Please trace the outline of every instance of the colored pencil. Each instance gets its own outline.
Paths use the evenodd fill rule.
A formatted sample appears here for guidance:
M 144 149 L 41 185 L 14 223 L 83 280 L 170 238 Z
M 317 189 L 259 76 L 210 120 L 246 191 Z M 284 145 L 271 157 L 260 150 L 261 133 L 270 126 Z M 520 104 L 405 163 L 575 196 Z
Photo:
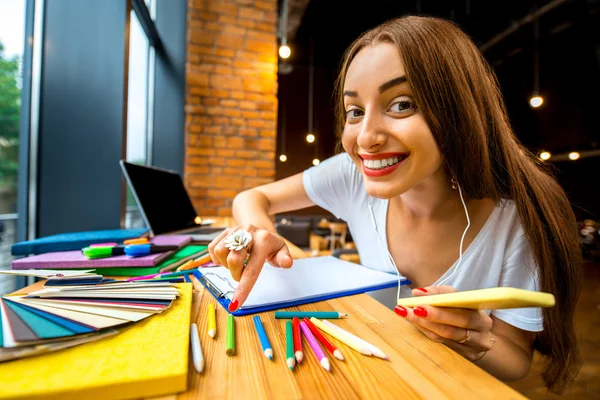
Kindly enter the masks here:
M 327 348 L 329 352 L 331 352 L 334 357 L 340 360 L 345 360 L 340 350 L 328 339 L 322 334 L 319 330 L 308 318 L 304 318 L 303 320 L 309 328 L 313 334 L 323 345 L 323 346 Z
M 319 311 L 311 312 L 302 312 L 290 311 L 292 312 L 284 311 L 277 311 L 274 313 L 276 319 L 293 319 L 294 317 L 301 318 L 309 318 L 313 317 L 321 319 L 333 319 L 346 318 L 348 315 L 344 313 L 336 312 L 317 312 Z
M 216 323 L 216 315 L 215 306 L 212 302 L 208 306 L 207 314 L 208 324 L 208 334 L 211 338 L 215 337 L 217 332 Z
M 160 273 L 143 276 L 128 278 L 127 281 L 145 280 L 152 279 L 161 279 L 181 276 L 193 273 L 193 271 L 189 270 L 185 271 L 175 272 Z
M 196 269 L 202 265 L 207 262 L 202 260 L 190 260 L 185 263 L 177 268 L 176 271 L 183 271 Z
M 295 316 L 292 320 L 293 331 L 294 347 L 295 353 L 295 357 L 298 363 L 302 363 L 303 359 L 302 337 L 299 324 L 299 319 Z
M 320 364 L 325 370 L 330 371 L 330 363 L 327 357 L 321 348 L 317 340 L 312 333 L 309 328 L 305 321 L 300 322 L 300 327 L 310 346 L 318 360 Z
M 321 321 L 313 317 L 310 320 L 316 327 L 337 339 L 353 349 L 359 352 L 364 355 L 372 356 L 372 352 L 362 343 L 357 341 L 351 337 L 346 335 L 341 332 L 326 325 Z
M 296 363 L 294 356 L 294 351 L 293 330 L 292 321 L 287 320 L 286 323 L 286 363 L 289 369 L 292 371 Z
M 202 265 L 211 261 L 212 261 L 212 258 L 211 258 L 209 253 L 207 253 L 196 258 L 194 261 L 199 263 L 199 265 Z
M 228 320 L 226 340 L 226 347 L 227 345 L 226 354 L 230 356 L 231 356 L 235 354 L 235 336 L 234 319 L 233 315 L 229 314 L 228 316 Z
M 144 244 L 148 244 L 149 242 L 148 238 L 136 238 L 134 239 L 129 239 L 124 241 L 123 244 L 126 245 Z
M 200 342 L 197 327 L 195 323 L 192 323 L 190 329 L 190 342 L 192 350 L 193 363 L 195 368 L 198 373 L 202 373 L 203 371 L 205 362 Z
M 385 353 L 377 347 L 355 335 L 334 324 L 325 320 L 322 322 L 326 325 L 330 326 L 334 329 L 338 330 L 344 334 L 355 339 L 355 340 L 368 348 L 374 356 L 384 359 L 389 359 Z
M 257 314 L 253 319 L 257 332 L 262 348 L 264 353 L 267 358 L 272 359 L 273 357 L 273 351 L 271 345 L 264 329 L 264 327 L 260 318 Z

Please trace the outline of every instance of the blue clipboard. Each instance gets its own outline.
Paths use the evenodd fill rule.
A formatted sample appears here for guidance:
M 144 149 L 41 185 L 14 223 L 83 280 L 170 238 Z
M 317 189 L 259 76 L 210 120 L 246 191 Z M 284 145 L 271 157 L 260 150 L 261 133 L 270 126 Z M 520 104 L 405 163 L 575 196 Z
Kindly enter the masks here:
M 217 288 L 211 285 L 209 280 L 205 278 L 201 272 L 197 270 L 192 273 L 205 287 L 223 308 L 229 313 L 235 316 L 241 316 L 254 314 L 267 311 L 276 310 L 306 304 L 342 297 L 394 287 L 397 287 L 397 282 L 393 282 L 389 284 L 370 286 L 351 291 L 343 292 L 306 299 L 284 302 L 245 309 L 241 309 L 231 313 L 228 308 L 231 301 L 223 295 Z M 401 283 L 401 285 L 411 284 L 410 280 L 405 279 Z

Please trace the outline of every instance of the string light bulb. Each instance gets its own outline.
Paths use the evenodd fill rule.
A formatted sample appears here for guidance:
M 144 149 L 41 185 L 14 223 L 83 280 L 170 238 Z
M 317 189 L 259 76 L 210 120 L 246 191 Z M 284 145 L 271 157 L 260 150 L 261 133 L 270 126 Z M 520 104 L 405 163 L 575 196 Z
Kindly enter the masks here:
M 570 160 L 576 160 L 580 158 L 580 153 L 578 152 L 570 152 L 568 156 Z
M 529 102 L 532 108 L 537 108 L 541 106 L 543 104 L 544 100 L 541 96 L 537 95 L 530 98 Z
M 320 160 L 318 158 L 314 158 L 312 162 L 314 166 L 316 166 L 320 164 Z
M 315 140 L 315 136 L 311 133 L 306 135 L 306 140 L 308 143 L 313 143 Z
M 291 51 L 290 47 L 286 45 L 282 45 L 279 49 L 279 54 L 281 58 L 286 59 L 291 56 Z
M 545 161 L 550 159 L 552 155 L 551 154 L 551 153 L 547 151 L 544 151 L 539 154 L 539 158 Z
M 287 156 L 285 154 L 281 154 L 279 158 L 280 161 L 282 162 L 286 162 L 287 160 Z

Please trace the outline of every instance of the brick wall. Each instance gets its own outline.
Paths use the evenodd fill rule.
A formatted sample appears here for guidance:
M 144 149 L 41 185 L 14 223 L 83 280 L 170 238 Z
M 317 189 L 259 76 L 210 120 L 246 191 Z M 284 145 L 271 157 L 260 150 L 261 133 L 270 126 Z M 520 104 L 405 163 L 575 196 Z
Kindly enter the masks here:
M 275 174 L 276 127 L 277 115 L 277 0 L 188 0 L 186 90 L 186 126 L 185 183 L 197 211 L 202 215 L 231 216 L 231 202 L 235 195 L 243 190 L 273 181 Z

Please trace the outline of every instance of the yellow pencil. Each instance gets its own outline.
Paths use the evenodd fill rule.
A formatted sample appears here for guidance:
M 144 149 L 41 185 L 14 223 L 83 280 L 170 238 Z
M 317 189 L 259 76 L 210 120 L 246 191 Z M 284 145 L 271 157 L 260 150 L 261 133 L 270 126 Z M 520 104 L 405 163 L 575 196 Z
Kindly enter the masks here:
M 208 316 L 208 335 L 213 338 L 216 336 L 216 320 L 215 307 L 213 303 L 209 303 L 207 312 Z
M 330 335 L 342 342 L 348 346 L 364 355 L 373 356 L 372 352 L 360 342 L 342 332 L 328 326 L 321 321 L 314 317 L 313 316 L 310 320 L 315 326 Z

